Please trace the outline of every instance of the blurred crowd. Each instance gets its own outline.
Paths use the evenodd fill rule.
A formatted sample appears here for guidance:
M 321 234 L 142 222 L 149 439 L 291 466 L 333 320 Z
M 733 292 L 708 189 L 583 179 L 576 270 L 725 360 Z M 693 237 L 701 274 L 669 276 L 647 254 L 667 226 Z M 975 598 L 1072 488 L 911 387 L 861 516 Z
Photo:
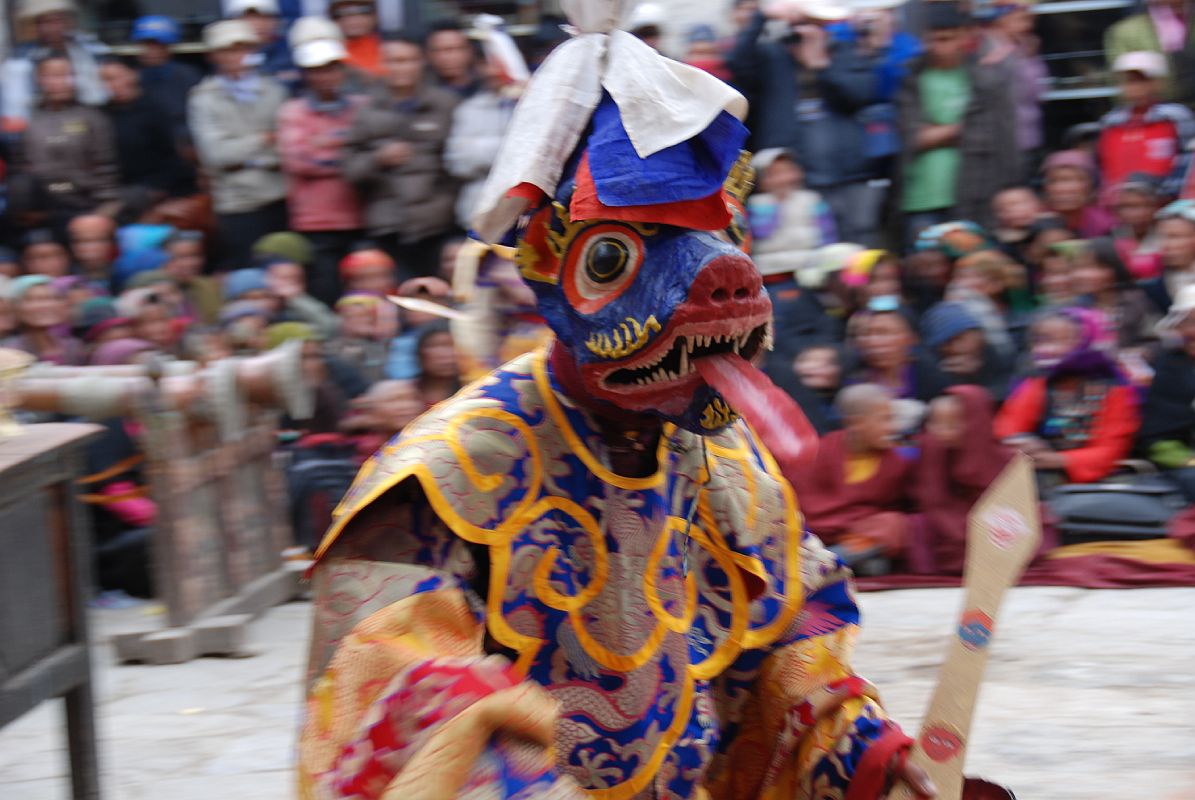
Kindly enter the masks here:
M 915 15 L 896 0 L 734 0 L 723 19 L 678 31 L 658 4 L 638 5 L 626 26 L 645 43 L 734 84 L 750 99 L 756 189 L 746 208 L 751 245 L 775 308 L 775 347 L 765 367 L 825 434 L 820 467 L 801 498 L 811 529 L 833 543 L 860 544 L 927 569 L 958 570 L 962 554 L 920 547 L 926 527 L 958 541 L 968 505 L 1017 449 L 1031 456 L 1047 486 L 1105 481 L 1131 457 L 1151 462 L 1195 501 L 1195 196 L 1189 155 L 1195 133 L 1192 24 L 1183 0 L 1155 0 L 1106 31 L 1106 55 L 1118 92 L 1107 113 L 1048 148 L 1041 110 L 1048 81 L 1029 6 L 1021 0 L 919 1 Z M 444 19 L 422 29 L 382 32 L 372 0 L 329 0 L 326 16 L 284 19 L 275 0 L 227 0 L 226 17 L 203 30 L 206 63 L 181 60 L 177 21 L 156 15 L 137 19 L 130 33 L 136 55 L 117 57 L 83 29 L 71 0 L 18 0 L 15 14 L 27 34 L 2 65 L 0 343 L 62 366 L 135 363 L 151 352 L 203 362 L 299 340 L 321 389 L 314 419 L 286 421 L 298 456 L 331 467 L 306 470 L 296 487 L 337 485 L 373 448 L 465 382 L 545 341 L 546 332 L 508 254 L 467 240 L 468 219 L 528 74 L 569 34 L 552 19 L 515 43 L 495 18 Z

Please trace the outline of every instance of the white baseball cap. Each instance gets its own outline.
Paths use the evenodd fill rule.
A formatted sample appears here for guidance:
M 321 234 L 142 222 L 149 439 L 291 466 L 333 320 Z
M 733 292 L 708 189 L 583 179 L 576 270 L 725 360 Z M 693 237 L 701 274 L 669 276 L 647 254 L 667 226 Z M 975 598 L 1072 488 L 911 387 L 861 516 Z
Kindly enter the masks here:
M 53 13 L 61 13 L 76 14 L 77 10 L 72 0 L 24 0 L 17 7 L 17 18 L 22 20 L 29 19 L 34 19 L 40 16 Z
M 269 16 L 280 16 L 280 10 L 277 0 L 227 0 L 225 8 L 225 17 L 230 18 L 239 18 L 250 12 Z
M 230 19 L 214 22 L 205 27 L 203 31 L 203 43 L 209 51 L 221 50 L 242 44 L 256 46 L 259 42 L 256 34 L 251 26 L 245 21 L 238 19 Z
M 767 148 L 754 154 L 751 161 L 752 168 L 759 172 L 764 171 L 780 158 L 786 158 L 796 163 L 796 159 L 794 153 L 787 148 L 779 147 Z
M 1136 51 L 1123 54 L 1116 58 L 1113 65 L 1113 71 L 1119 73 L 1138 72 L 1152 79 L 1168 77 L 1169 72 L 1168 64 L 1165 56 L 1159 53 L 1148 51 Z
M 1181 289 L 1172 303 L 1166 316 L 1156 324 L 1156 331 L 1163 336 L 1173 330 L 1186 319 L 1188 315 L 1195 311 L 1195 285 L 1188 285 Z
M 345 37 L 340 27 L 334 22 L 326 17 L 320 16 L 305 16 L 296 20 L 292 25 L 288 33 L 288 43 L 292 50 L 303 44 L 320 40 L 334 40 L 343 42 Z
M 303 43 L 293 49 L 293 55 L 296 65 L 304 69 L 320 67 L 345 60 L 349 57 L 346 48 L 340 41 L 333 39 L 322 39 Z
M 626 31 L 633 32 L 648 28 L 663 28 L 667 20 L 667 14 L 659 4 L 654 2 L 644 2 L 634 8 L 627 20 L 625 27 Z

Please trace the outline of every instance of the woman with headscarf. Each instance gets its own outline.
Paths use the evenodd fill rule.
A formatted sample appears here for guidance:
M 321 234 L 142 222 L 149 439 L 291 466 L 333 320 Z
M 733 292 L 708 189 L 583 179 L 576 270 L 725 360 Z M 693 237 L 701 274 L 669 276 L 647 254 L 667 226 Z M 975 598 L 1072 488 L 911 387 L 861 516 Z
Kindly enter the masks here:
M 1151 336 L 1153 325 L 1157 318 L 1151 316 L 1150 306 L 1143 292 L 1138 288 L 1121 258 L 1113 241 L 1107 237 L 1088 241 L 1073 254 L 1073 287 L 1083 299 L 1083 304 L 1102 312 L 1110 322 L 1120 348 L 1138 347 Z
M 42 275 L 25 275 L 10 282 L 8 288 L 8 299 L 14 308 L 17 324 L 17 333 L 0 342 L 0 346 L 21 350 L 34 356 L 39 360 L 61 365 L 77 365 L 82 363 L 84 350 L 80 342 L 72 337 L 58 332 L 67 321 L 67 311 L 64 299 L 49 277 Z
M 992 430 L 994 407 L 991 396 L 979 385 L 954 386 L 932 403 L 926 429 L 919 442 L 920 458 L 915 477 L 913 494 L 923 522 L 910 542 L 908 561 L 910 571 L 923 574 L 961 574 L 964 566 L 967 534 L 967 517 L 972 507 L 1009 462 L 1014 453 L 996 440 Z
M 1108 476 L 1130 451 L 1140 423 L 1137 396 L 1108 350 L 1110 337 L 1102 314 L 1093 310 L 1074 307 L 1044 312 L 1031 327 L 1031 352 L 1037 373 L 1017 387 L 996 417 L 994 430 L 999 439 L 1032 457 L 1039 472 L 1061 474 L 1063 482 L 1084 483 L 1096 482 Z

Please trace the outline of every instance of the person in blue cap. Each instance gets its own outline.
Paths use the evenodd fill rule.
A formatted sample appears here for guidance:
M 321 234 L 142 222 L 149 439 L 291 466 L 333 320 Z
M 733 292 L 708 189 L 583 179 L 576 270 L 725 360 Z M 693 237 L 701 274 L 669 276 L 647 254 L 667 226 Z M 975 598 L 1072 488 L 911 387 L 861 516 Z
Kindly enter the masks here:
M 170 17 L 162 15 L 146 15 L 134 21 L 130 39 L 138 45 L 137 57 L 140 67 L 140 83 L 144 95 L 166 112 L 177 140 L 181 143 L 189 142 L 187 120 L 187 98 L 190 91 L 203 77 L 197 69 L 173 58 L 171 47 L 181 41 L 181 32 L 177 22 Z

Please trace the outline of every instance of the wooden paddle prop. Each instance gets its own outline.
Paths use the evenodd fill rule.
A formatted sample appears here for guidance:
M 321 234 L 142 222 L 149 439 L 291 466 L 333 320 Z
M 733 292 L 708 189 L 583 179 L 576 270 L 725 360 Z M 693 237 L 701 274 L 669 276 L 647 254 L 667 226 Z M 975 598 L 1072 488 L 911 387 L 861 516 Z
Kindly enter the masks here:
M 968 780 L 965 796 L 963 771 L 968 737 L 998 612 L 1004 595 L 1019 579 L 1041 542 L 1041 527 L 1034 471 L 1029 457 L 1018 454 L 977 502 L 968 518 L 968 535 L 964 583 L 965 597 L 956 635 L 952 639 L 920 733 L 910 755 L 911 762 L 925 770 L 938 788 L 938 800 L 959 800 L 964 797 L 1012 797 L 1011 793 L 987 783 Z M 902 782 L 888 796 L 894 800 L 911 800 L 918 796 Z

